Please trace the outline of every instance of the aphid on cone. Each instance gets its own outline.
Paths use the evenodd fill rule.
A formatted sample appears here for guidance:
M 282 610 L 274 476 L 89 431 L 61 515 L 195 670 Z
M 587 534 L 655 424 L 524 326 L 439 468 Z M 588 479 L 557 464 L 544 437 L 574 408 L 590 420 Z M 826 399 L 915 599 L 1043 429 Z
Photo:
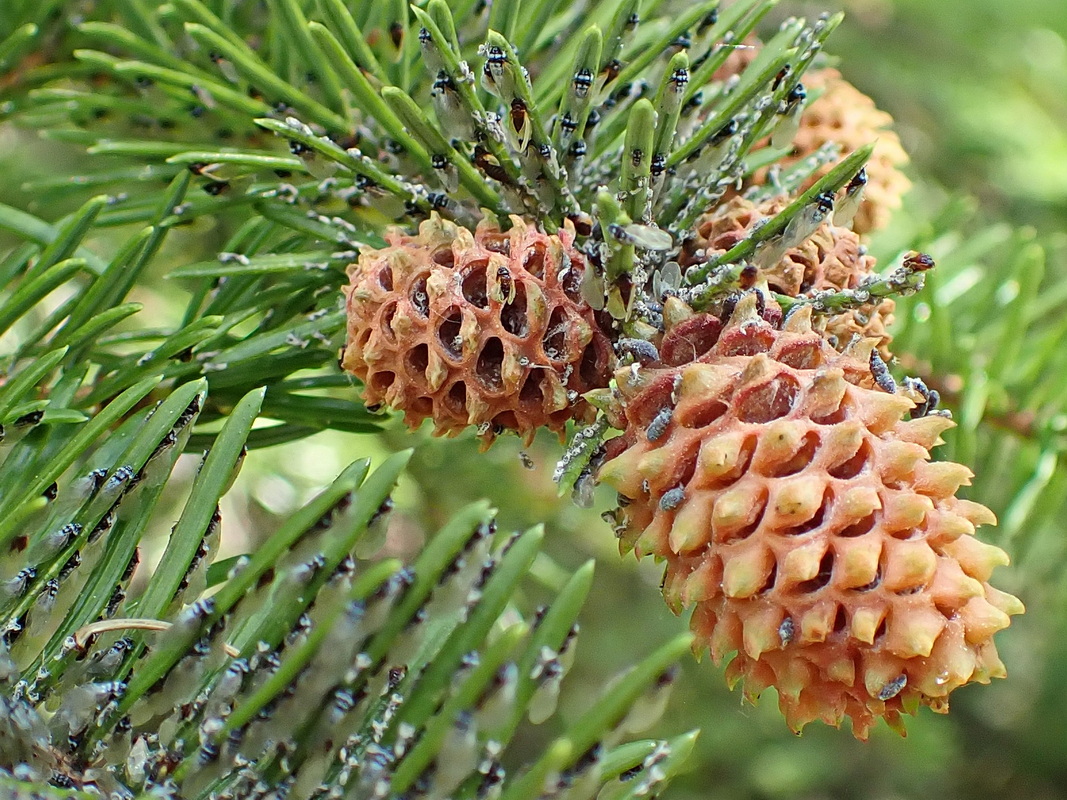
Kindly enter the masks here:
M 974 537 L 975 526 L 996 522 L 987 507 L 954 496 L 972 473 L 958 463 L 929 461 L 930 451 L 952 422 L 940 415 L 902 419 L 915 402 L 879 386 L 869 368 L 873 339 L 861 340 L 840 354 L 810 328 L 810 309 L 802 306 L 779 326 L 758 313 L 755 292 L 741 299 L 725 327 L 714 317 L 671 309 L 664 316 L 673 323 L 660 344 L 662 365 L 616 373 L 619 404 L 611 413 L 624 434 L 609 443 L 599 479 L 619 491 L 621 507 L 614 513 L 622 548 L 665 561 L 664 596 L 673 611 L 694 607 L 691 626 L 717 663 L 728 659 L 727 677 L 751 698 L 774 686 L 787 722 L 795 732 L 814 719 L 837 725 L 849 716 L 855 736 L 864 739 L 879 716 L 903 733 L 901 714 L 925 705 L 947 712 L 949 692 L 967 683 L 1005 676 L 991 636 L 1024 609 L 1017 599 L 988 585 L 994 567 L 1008 562 L 1005 552 Z
M 474 233 L 434 214 L 411 237 L 394 228 L 386 234 L 386 248 L 364 251 L 349 269 L 350 283 L 347 289 L 348 335 L 341 366 L 363 380 L 366 405 L 385 404 L 404 413 L 406 422 L 412 427 L 431 417 L 437 434 L 456 435 L 468 426 L 478 426 L 486 444 L 502 430 L 513 430 L 528 442 L 542 425 L 560 433 L 569 419 L 588 417 L 593 411 L 579 395 L 609 382 L 613 356 L 610 344 L 581 295 L 582 278 L 589 264 L 574 246 L 574 229 L 568 222 L 558 235 L 546 235 L 515 216 L 507 233 L 484 221 Z
M 761 268 L 757 280 L 764 279 L 772 291 L 791 297 L 798 297 L 820 291 L 854 289 L 875 272 L 876 260 L 867 253 L 857 234 L 828 220 L 820 225 L 810 237 L 788 250 L 772 265 Z M 756 204 L 741 197 L 734 197 L 698 219 L 694 238 L 687 241 L 679 260 L 685 267 L 706 261 L 727 251 L 752 233 L 756 226 L 784 209 L 790 201 L 789 197 L 778 197 Z M 893 319 L 894 300 L 884 300 L 825 318 L 825 333 L 838 348 L 846 347 L 855 336 L 876 338 L 883 357 L 890 359 L 886 348 L 892 339 L 887 330 Z

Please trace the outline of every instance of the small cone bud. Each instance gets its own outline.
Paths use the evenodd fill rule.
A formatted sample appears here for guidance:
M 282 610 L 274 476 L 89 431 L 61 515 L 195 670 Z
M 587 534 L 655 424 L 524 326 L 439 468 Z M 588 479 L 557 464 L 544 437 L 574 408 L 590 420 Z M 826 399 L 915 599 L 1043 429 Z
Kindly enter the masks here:
M 862 200 L 857 206 L 849 203 L 847 192 L 834 218 L 843 217 L 841 224 L 850 224 L 858 233 L 865 234 L 885 227 L 892 212 L 901 206 L 902 197 L 912 185 L 901 170 L 909 161 L 897 135 L 892 129 L 893 119 L 889 114 L 877 108 L 874 101 L 849 83 L 833 68 L 805 72 L 802 83 L 812 99 L 802 110 L 798 125 L 791 138 L 792 152 L 776 164 L 787 167 L 812 155 L 829 143 L 838 145 L 842 157 L 872 142 L 878 143 L 865 168 L 866 179 L 862 187 Z M 714 77 L 720 81 L 741 73 L 759 52 L 759 43 L 754 41 L 752 49 L 735 51 Z M 748 180 L 748 185 L 764 185 L 769 173 L 764 167 Z M 826 165 L 815 172 L 801 189 L 806 189 L 833 166 Z
M 889 114 L 876 108 L 873 101 L 841 77 L 834 68 L 805 73 L 804 84 L 808 90 L 823 90 L 806 108 L 793 143 L 794 147 L 790 160 L 804 159 L 829 141 L 841 145 L 842 157 L 871 142 L 877 142 L 874 153 L 865 166 L 867 178 L 863 200 L 852 222 L 853 229 L 862 234 L 878 230 L 886 226 L 893 211 L 899 208 L 911 184 L 900 168 L 908 164 L 908 158 L 891 126 L 893 121 Z M 815 173 L 809 180 L 813 182 L 830 169 L 829 164 Z

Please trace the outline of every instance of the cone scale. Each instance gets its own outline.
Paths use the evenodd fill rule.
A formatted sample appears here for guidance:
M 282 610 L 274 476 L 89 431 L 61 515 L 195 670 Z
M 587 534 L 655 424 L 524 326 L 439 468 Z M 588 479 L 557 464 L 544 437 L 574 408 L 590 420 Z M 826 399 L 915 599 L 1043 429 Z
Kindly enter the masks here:
M 952 422 L 941 415 L 903 419 L 913 400 L 878 387 L 868 363 L 876 339 L 860 340 L 840 354 L 811 329 L 809 310 L 801 307 L 779 327 L 758 314 L 754 292 L 744 297 L 717 336 L 706 314 L 683 319 L 666 332 L 661 351 L 680 353 L 687 343 L 694 357 L 684 362 L 616 373 L 619 402 L 612 421 L 625 432 L 611 442 L 598 479 L 619 491 L 620 505 L 614 516 L 621 547 L 665 562 L 664 596 L 675 613 L 692 607 L 691 627 L 717 663 L 728 662 L 727 677 L 751 698 L 774 686 L 788 724 L 796 732 L 815 719 L 837 726 L 848 716 L 855 736 L 865 739 L 878 717 L 903 733 L 901 715 L 924 705 L 946 712 L 950 692 L 969 682 L 987 682 L 1006 673 L 991 639 L 1023 605 L 987 584 L 994 566 L 1007 563 L 1006 553 L 975 538 L 975 527 L 996 521 L 986 507 L 954 496 L 972 474 L 960 464 L 929 461 L 930 451 Z

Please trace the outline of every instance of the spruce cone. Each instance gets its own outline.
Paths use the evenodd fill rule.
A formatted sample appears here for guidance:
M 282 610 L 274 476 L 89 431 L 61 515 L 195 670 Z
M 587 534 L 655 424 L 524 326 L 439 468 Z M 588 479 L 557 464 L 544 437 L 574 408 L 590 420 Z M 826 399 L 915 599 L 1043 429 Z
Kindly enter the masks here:
M 363 380 L 365 404 L 385 404 L 404 412 L 406 423 L 413 427 L 432 417 L 436 434 L 454 435 L 473 424 L 486 442 L 505 429 L 514 430 L 528 442 L 541 425 L 561 433 L 568 419 L 587 416 L 592 410 L 579 395 L 609 382 L 612 348 L 579 292 L 587 261 L 573 246 L 574 230 L 567 226 L 557 236 L 543 234 L 516 217 L 507 233 L 483 221 L 475 233 L 434 215 L 412 237 L 395 229 L 386 233 L 387 248 L 365 251 L 349 269 L 350 285 L 347 290 L 348 340 L 341 366 Z
M 914 713 L 921 703 L 946 712 L 949 692 L 962 685 L 1006 674 L 991 638 L 1023 604 L 986 583 L 995 565 L 1008 563 L 1006 553 L 973 537 L 975 526 L 996 521 L 987 507 L 954 496 L 972 473 L 954 462 L 928 463 L 930 449 L 952 422 L 941 415 L 902 420 L 912 401 L 877 387 L 869 368 L 870 339 L 838 354 L 810 326 L 810 309 L 800 308 L 778 329 L 757 315 L 754 292 L 742 299 L 725 329 L 712 316 L 700 315 L 678 322 L 660 345 L 666 363 L 678 364 L 685 349 L 700 356 L 679 366 L 620 371 L 616 376 L 623 407 L 614 422 L 626 432 L 610 443 L 598 478 L 619 491 L 621 508 L 614 514 L 623 547 L 667 561 L 663 593 L 674 611 L 695 606 L 690 625 L 718 663 L 734 654 L 726 672 L 751 698 L 773 685 L 788 723 L 795 732 L 814 719 L 837 725 L 848 715 L 855 736 L 864 739 L 878 716 L 903 733 L 901 712 Z
M 765 279 L 772 291 L 791 297 L 797 297 L 819 291 L 853 289 L 873 273 L 877 262 L 866 251 L 855 231 L 827 222 L 822 224 L 811 237 L 785 253 L 777 264 L 761 270 L 757 279 Z M 741 197 L 734 197 L 703 216 L 696 224 L 696 237 L 687 241 L 679 260 L 683 267 L 706 261 L 727 251 L 749 235 L 757 224 L 781 211 L 789 202 L 789 198 L 777 197 L 757 205 Z M 889 359 L 888 346 L 892 337 L 887 331 L 895 305 L 892 299 L 884 299 L 877 303 L 825 318 L 825 334 L 834 346 L 844 349 L 856 336 L 877 338 L 883 357 Z

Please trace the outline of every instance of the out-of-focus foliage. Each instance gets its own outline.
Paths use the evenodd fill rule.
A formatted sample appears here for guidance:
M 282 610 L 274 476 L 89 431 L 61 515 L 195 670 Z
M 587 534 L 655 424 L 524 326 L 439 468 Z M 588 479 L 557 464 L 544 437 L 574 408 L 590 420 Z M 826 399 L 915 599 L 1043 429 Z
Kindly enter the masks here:
M 1067 6 L 1057 0 L 1022 0 L 1011 2 L 951 0 L 934 4 L 920 0 L 848 0 L 849 22 L 834 39 L 834 52 L 841 57 L 846 76 L 893 114 L 919 175 L 936 181 L 949 190 L 978 197 L 989 215 L 1052 232 L 1064 230 L 1067 219 L 1067 99 Z

